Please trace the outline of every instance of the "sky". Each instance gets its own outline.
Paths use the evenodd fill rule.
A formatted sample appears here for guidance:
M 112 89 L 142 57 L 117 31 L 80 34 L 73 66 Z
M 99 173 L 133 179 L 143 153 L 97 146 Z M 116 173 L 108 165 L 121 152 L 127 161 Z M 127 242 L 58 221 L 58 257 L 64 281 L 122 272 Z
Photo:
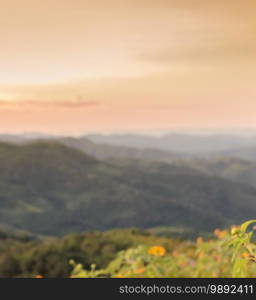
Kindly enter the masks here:
M 78 134 L 90 132 L 141 131 L 158 131 L 179 128 L 256 128 L 256 0 L 217 0 L 213 1 L 197 0 L 66 0 L 59 1 L 45 0 L 0 0 L 0 132 L 41 132 L 71 134 Z

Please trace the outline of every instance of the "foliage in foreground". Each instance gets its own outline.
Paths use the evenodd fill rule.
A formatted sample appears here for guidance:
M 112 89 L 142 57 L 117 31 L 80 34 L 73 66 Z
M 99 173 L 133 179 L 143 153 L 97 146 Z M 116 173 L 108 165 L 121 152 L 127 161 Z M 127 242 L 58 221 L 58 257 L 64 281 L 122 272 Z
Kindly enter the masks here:
M 195 244 L 189 243 L 186 244 L 182 243 L 170 251 L 161 246 L 140 246 L 120 252 L 112 262 L 104 269 L 97 270 L 94 264 L 89 271 L 84 269 L 81 264 L 77 264 L 73 261 L 70 262 L 74 267 L 71 277 L 76 278 L 112 277 L 127 278 L 150 278 L 199 277 L 217 278 L 222 277 L 256 277 L 256 246 L 253 242 L 253 231 L 247 232 L 249 228 L 256 220 L 252 220 L 245 223 L 238 227 L 234 225 L 230 231 L 216 229 L 214 232 L 216 239 L 205 240 L 201 237 L 198 238 Z
M 116 230 L 105 232 L 95 232 L 69 235 L 62 238 L 37 239 L 31 236 L 23 235 L 14 235 L 0 232 L 0 277 L 71 277 L 75 278 L 116 277 L 131 277 L 135 278 L 146 277 L 250 277 L 256 277 L 256 246 L 254 242 L 252 227 L 255 220 L 244 223 L 238 227 L 233 227 L 229 230 L 216 229 L 211 237 L 198 237 L 195 242 L 154 236 L 147 231 L 134 229 Z
M 118 229 L 104 232 L 88 232 L 84 233 L 67 235 L 61 238 L 52 238 L 52 237 L 40 239 L 32 236 L 0 231 L 0 277 L 30 277 L 41 276 L 49 278 L 64 277 L 68 277 L 73 268 L 69 263 L 70 258 L 82 264 L 86 268 L 90 268 L 91 264 L 95 264 L 101 269 L 106 267 L 115 257 L 120 251 L 136 247 L 141 244 L 151 246 L 149 245 L 160 244 L 169 251 L 178 245 L 181 241 L 164 237 L 158 237 L 153 235 L 146 231 L 137 229 Z

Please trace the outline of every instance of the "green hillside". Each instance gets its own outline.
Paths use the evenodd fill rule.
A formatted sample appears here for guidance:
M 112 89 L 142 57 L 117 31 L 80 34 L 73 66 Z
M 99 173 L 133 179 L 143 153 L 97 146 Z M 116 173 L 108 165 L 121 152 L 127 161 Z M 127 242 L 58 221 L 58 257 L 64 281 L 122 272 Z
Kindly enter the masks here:
M 192 158 L 174 160 L 172 163 L 173 164 L 180 167 L 188 167 L 197 170 L 210 176 L 216 176 L 227 179 L 244 184 L 249 185 L 256 187 L 256 162 L 233 157 L 216 157 L 218 158 L 204 159 L 190 159 Z
M 208 175 L 184 166 L 174 166 L 163 163 L 134 161 L 124 160 L 118 164 L 99 161 L 75 149 L 57 143 L 39 142 L 32 144 L 20 146 L 9 145 L 4 143 L 0 144 L 0 224 L 15 229 L 30 231 L 37 234 L 52 235 L 62 235 L 68 233 L 92 230 L 104 230 L 112 228 L 134 227 L 147 228 L 163 226 L 182 226 L 201 231 L 208 231 L 220 226 L 223 227 L 243 221 L 254 216 L 256 212 L 255 198 L 256 190 L 251 187 Z
M 5 277 L 33 277 L 39 274 L 48 277 L 69 277 L 73 267 L 69 264 L 69 260 L 72 259 L 83 264 L 86 268 L 90 268 L 90 264 L 96 264 L 98 268 L 106 267 L 109 262 L 116 256 L 119 251 L 140 245 L 140 244 L 147 245 L 161 244 L 170 250 L 182 243 L 178 240 L 154 236 L 148 232 L 135 229 L 125 229 L 121 230 L 115 230 L 104 232 L 91 232 L 67 235 L 61 238 L 46 238 L 42 239 L 34 238 L 24 234 L 10 234 L 0 230 L 0 278 Z

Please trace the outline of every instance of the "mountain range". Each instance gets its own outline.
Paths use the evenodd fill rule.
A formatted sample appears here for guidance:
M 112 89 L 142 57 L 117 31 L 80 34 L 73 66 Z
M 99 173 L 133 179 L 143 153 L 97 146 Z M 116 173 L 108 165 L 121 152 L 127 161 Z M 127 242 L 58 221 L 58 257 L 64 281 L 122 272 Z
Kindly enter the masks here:
M 243 182 L 244 175 L 233 177 L 233 170 L 238 163 L 234 160 L 227 163 L 226 169 L 233 164 L 233 168 L 226 173 L 223 162 L 210 163 L 186 160 L 182 157 L 170 154 L 171 159 L 169 163 L 155 159 L 143 159 L 131 157 L 122 157 L 110 159 L 99 159 L 85 153 L 88 149 L 83 145 L 83 151 L 76 145 L 71 145 L 72 139 L 58 140 L 54 139 L 20 144 L 0 143 L 0 225 L 19 230 L 26 230 L 36 234 L 51 235 L 62 235 L 67 233 L 74 232 L 130 227 L 151 228 L 161 226 L 183 226 L 200 231 L 209 231 L 217 227 L 225 227 L 254 217 L 256 213 L 255 197 L 256 193 L 255 183 Z M 252 162 L 240 161 L 239 170 L 252 170 Z
M 226 152 L 229 154 L 235 150 L 240 151 L 244 149 L 256 149 L 256 140 L 255 136 L 238 135 L 224 134 L 200 135 L 171 133 L 160 136 L 139 135 L 131 134 L 115 134 L 109 135 L 91 134 L 86 136 L 93 142 L 98 143 L 119 146 L 126 146 L 138 148 L 151 148 L 180 153 L 197 155 L 212 154 L 215 152 Z

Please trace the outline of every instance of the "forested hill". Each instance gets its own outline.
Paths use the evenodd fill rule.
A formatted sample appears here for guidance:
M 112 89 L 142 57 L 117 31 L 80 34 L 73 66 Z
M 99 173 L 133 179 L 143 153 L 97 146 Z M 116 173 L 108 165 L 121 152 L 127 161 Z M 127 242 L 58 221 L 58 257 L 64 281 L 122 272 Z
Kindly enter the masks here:
M 90 230 L 102 230 L 113 228 L 133 227 L 150 228 L 160 226 L 184 226 L 203 231 L 211 230 L 217 227 L 225 227 L 234 223 L 239 223 L 255 216 L 256 212 L 255 198 L 256 192 L 254 188 L 202 173 L 184 166 L 174 166 L 158 162 L 152 162 L 126 161 L 120 164 L 99 161 L 77 150 L 55 142 L 40 142 L 26 145 L 11 145 L 4 143 L 0 143 L 0 225 L 15 229 L 26 230 L 39 234 L 54 235 L 61 235 L 72 232 L 78 232 Z

